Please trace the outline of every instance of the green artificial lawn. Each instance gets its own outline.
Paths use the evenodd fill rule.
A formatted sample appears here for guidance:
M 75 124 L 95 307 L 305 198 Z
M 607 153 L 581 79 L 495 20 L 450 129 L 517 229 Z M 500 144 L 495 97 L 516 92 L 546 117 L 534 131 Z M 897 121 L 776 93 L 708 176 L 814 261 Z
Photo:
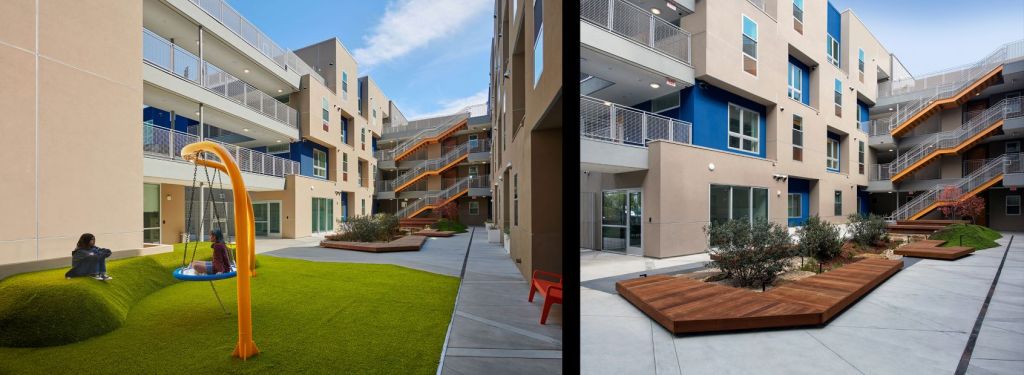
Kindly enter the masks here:
M 39 324 L 67 326 L 75 320 L 105 327 L 117 325 L 108 333 L 66 345 L 37 348 L 0 347 L 0 374 L 13 373 L 274 373 L 435 373 L 458 286 L 458 279 L 392 265 L 329 263 L 259 256 L 258 275 L 251 280 L 254 340 L 262 353 L 244 362 L 230 356 L 237 339 L 236 279 L 213 282 L 230 314 L 225 317 L 215 298 L 208 282 L 178 282 L 169 274 L 181 261 L 180 248 L 174 253 L 109 262 L 108 271 L 115 279 L 105 282 L 86 278 L 65 280 L 61 269 L 19 275 L 0 281 L 0 330 L 14 329 L 27 336 L 34 330 L 13 324 L 27 321 L 7 319 L 3 314 L 18 311 L 23 317 L 35 315 Z M 19 308 L 8 307 L 15 298 Z M 123 314 L 123 325 L 115 322 Z
M 943 247 L 964 246 L 972 247 L 976 250 L 991 248 L 1000 246 L 994 240 L 1001 238 L 1001 234 L 993 230 L 983 226 L 967 224 L 953 224 L 946 228 L 933 234 L 930 238 L 936 240 L 947 240 Z
M 454 222 L 446 219 L 442 219 L 435 223 L 434 226 L 435 230 L 442 231 L 452 231 L 456 233 L 467 233 L 467 226 L 463 224 L 458 222 Z

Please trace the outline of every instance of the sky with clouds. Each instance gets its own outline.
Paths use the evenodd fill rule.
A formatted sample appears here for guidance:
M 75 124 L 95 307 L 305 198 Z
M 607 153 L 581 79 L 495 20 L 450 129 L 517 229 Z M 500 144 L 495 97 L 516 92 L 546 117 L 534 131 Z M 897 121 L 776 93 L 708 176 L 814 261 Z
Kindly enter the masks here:
M 229 4 L 281 46 L 293 50 L 337 36 L 360 63 L 360 75 L 369 74 L 409 119 L 439 114 L 447 114 L 467 106 L 487 102 L 488 72 L 493 23 L 493 0 L 294 0 L 286 2 L 275 2 L 248 0 L 228 0 Z
M 913 75 L 921 75 L 977 61 L 1008 42 L 1024 39 L 1024 0 L 996 0 L 974 1 L 942 0 L 904 0 L 894 1 L 872 0 L 830 0 L 840 12 L 848 8 L 852 10 L 890 52 L 895 54 Z

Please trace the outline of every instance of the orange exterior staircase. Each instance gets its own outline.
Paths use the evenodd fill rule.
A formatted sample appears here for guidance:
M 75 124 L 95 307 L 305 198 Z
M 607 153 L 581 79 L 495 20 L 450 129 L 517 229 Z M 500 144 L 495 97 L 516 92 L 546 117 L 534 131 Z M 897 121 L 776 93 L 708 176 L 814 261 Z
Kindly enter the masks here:
M 999 65 L 988 73 L 983 75 L 962 89 L 950 95 L 939 95 L 944 97 L 927 99 L 921 104 L 921 108 L 912 111 L 908 117 L 890 130 L 890 134 L 894 137 L 899 137 L 904 135 L 933 114 L 940 112 L 941 110 L 953 108 L 961 105 L 966 102 L 985 89 L 1000 82 L 1003 69 L 1003 65 Z
M 972 147 L 984 139 L 992 135 L 996 134 L 1003 124 L 1005 120 L 999 120 L 982 131 L 967 140 L 953 147 L 945 148 L 935 149 L 928 153 L 922 158 L 892 176 L 891 181 L 895 183 L 937 160 L 944 155 L 956 155 Z

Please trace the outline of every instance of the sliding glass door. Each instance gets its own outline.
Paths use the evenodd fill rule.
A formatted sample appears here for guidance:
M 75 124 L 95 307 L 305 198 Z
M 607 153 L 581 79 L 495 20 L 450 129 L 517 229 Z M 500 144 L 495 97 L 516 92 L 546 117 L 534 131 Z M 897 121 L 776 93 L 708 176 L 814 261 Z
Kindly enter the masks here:
M 269 202 L 253 202 L 255 233 L 257 236 L 272 237 L 281 237 L 281 202 L 277 201 Z

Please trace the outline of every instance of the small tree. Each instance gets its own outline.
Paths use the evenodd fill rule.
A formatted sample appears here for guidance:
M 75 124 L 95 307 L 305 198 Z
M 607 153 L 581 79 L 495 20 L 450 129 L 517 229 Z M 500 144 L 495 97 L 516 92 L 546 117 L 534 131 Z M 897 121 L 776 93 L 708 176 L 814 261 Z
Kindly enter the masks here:
M 790 239 L 786 228 L 779 224 L 760 219 L 751 224 L 746 220 L 734 220 L 705 226 L 704 230 L 712 247 L 709 251 L 718 259 L 712 261 L 710 265 L 719 269 L 741 286 L 750 286 L 773 283 L 778 274 L 786 270 L 788 263 Z
M 887 224 L 881 216 L 870 214 L 866 216 L 858 214 L 852 214 L 848 216 L 849 226 L 849 230 L 854 241 L 860 245 L 865 247 L 880 243 L 886 236 Z
M 437 210 L 441 217 L 457 222 L 458 220 L 458 206 L 456 202 L 452 201 L 438 208 Z
M 984 213 L 985 207 L 985 202 L 983 198 L 977 196 L 973 196 L 966 199 L 960 200 L 953 205 L 955 214 L 959 217 L 966 217 L 970 218 L 972 224 L 976 224 L 976 219 Z
M 947 219 L 952 219 L 955 214 L 956 216 L 956 210 L 955 205 L 961 195 L 960 189 L 957 186 L 947 185 L 938 193 L 937 200 L 941 205 L 939 208 L 940 213 Z
M 799 238 L 799 242 L 798 247 L 800 254 L 805 255 L 812 256 L 822 262 L 831 260 L 841 253 L 843 240 L 840 234 L 838 226 L 823 220 L 816 216 L 808 219 L 805 225 L 798 230 Z

